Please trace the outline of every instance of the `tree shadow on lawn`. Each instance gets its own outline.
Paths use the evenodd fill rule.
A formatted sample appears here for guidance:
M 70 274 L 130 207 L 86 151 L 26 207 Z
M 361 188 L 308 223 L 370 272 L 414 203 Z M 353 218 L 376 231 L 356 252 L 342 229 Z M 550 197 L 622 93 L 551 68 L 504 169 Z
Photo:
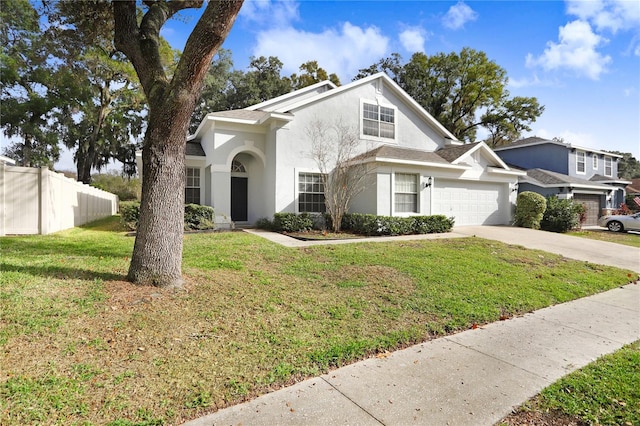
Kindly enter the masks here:
M 95 241 L 88 243 L 84 241 L 79 242 L 64 238 L 44 238 L 38 239 L 34 238 L 22 239 L 19 237 L 3 237 L 2 241 L 3 251 L 8 254 L 24 253 L 30 255 L 38 255 L 61 254 L 69 256 L 96 257 L 123 258 L 130 258 L 133 248 L 133 240 L 131 244 L 121 245 L 115 244 L 111 241 Z
M 52 278 L 65 280 L 66 279 L 76 279 L 88 281 L 100 280 L 107 281 L 126 281 L 126 274 L 120 274 L 108 272 L 98 272 L 90 270 L 60 266 L 18 266 L 2 262 L 0 268 L 4 272 L 15 272 L 27 274 L 36 277 Z

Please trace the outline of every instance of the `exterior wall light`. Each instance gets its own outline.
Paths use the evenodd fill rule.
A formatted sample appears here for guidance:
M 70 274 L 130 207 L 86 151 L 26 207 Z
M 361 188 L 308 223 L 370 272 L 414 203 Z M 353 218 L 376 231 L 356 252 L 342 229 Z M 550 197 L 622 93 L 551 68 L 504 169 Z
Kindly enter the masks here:
M 520 184 L 516 183 L 514 184 L 513 185 L 513 186 L 511 190 L 513 192 L 517 192 L 519 187 L 519 185 Z
M 431 186 L 432 184 L 432 178 L 430 175 L 426 180 L 424 184 L 424 188 L 427 188 Z

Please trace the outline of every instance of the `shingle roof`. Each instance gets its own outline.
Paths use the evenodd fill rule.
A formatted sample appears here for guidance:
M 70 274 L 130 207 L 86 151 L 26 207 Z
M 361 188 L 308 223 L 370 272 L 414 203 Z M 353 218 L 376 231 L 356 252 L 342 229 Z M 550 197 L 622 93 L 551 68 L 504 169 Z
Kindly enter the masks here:
M 220 111 L 208 114 L 210 116 L 223 118 L 227 118 L 247 120 L 258 121 L 270 113 L 262 111 L 255 111 L 243 109 L 239 109 L 237 110 Z
M 355 161 L 364 160 L 370 158 L 387 158 L 391 159 L 413 161 L 435 163 L 447 164 L 451 163 L 434 152 L 408 148 L 404 148 L 393 146 L 384 145 L 362 154 L 354 158 Z
M 542 169 L 530 169 L 526 171 L 527 177 L 544 185 L 561 185 L 568 186 L 573 184 L 576 185 L 585 185 L 593 187 L 601 187 L 599 188 L 610 190 L 611 186 L 596 183 L 586 180 L 550 171 Z
M 495 148 L 495 150 L 520 146 L 524 146 L 532 144 L 547 143 L 553 143 L 560 144 L 561 142 L 554 141 L 534 136 L 532 137 L 524 138 L 505 145 L 500 146 Z
M 449 146 L 436 151 L 439 156 L 443 158 L 449 162 L 452 162 L 459 158 L 467 152 L 479 144 L 479 143 L 466 144 L 455 146 Z
M 190 156 L 205 156 L 205 153 L 201 145 L 200 141 L 190 141 L 186 143 L 185 151 L 185 155 Z

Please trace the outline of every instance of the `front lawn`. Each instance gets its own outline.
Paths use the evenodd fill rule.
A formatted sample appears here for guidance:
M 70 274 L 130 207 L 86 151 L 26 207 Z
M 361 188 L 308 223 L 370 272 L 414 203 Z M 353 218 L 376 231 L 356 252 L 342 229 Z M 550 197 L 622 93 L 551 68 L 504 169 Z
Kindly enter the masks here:
M 640 233 L 630 232 L 623 233 L 619 232 L 612 232 L 603 228 L 601 229 L 592 229 L 576 231 L 572 231 L 566 234 L 570 235 L 616 243 L 640 248 Z
M 637 277 L 637 273 L 571 260 L 555 255 L 477 238 L 376 243 L 361 243 L 293 249 L 283 247 L 245 232 L 185 235 L 183 270 L 186 284 L 182 291 L 133 286 L 124 281 L 134 240 L 118 229 L 115 218 L 92 225 L 47 236 L 2 237 L 0 286 L 0 424 L 14 425 L 29 424 L 174 424 L 362 358 L 431 338 L 620 286 Z

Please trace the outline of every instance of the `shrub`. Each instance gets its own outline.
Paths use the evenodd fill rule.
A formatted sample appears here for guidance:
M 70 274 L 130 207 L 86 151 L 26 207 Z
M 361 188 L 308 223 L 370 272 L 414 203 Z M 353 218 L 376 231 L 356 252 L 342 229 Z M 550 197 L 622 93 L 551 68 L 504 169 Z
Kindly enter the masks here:
M 299 214 L 293 213 L 276 213 L 274 216 L 273 226 L 274 230 L 282 232 L 299 232 L 311 230 L 313 227 L 313 220 L 308 213 L 303 213 Z
M 342 226 L 343 230 L 352 232 L 358 234 L 373 236 L 380 235 L 402 235 L 417 234 L 449 232 L 453 228 L 454 220 L 443 215 L 401 217 L 379 216 L 368 214 L 359 214 L 348 214 L 343 217 Z
M 185 230 L 196 230 L 215 229 L 215 218 L 214 209 L 209 206 L 194 204 L 185 204 L 184 225 Z
M 255 226 L 259 229 L 270 230 L 274 230 L 274 226 L 272 221 L 271 221 L 267 218 L 259 218 L 256 222 Z
M 567 199 L 559 199 L 555 196 L 552 196 L 547 199 L 547 207 L 545 211 L 540 225 L 543 230 L 563 233 L 580 226 L 580 212 L 584 211 L 584 207 L 580 204 L 575 203 L 571 200 Z
M 441 233 L 450 232 L 454 226 L 455 220 L 452 216 L 448 218 L 444 215 L 433 215 L 431 216 L 418 216 L 414 217 L 414 233 L 418 234 L 437 233 Z
M 540 223 L 546 209 L 546 199 L 541 195 L 530 191 L 526 191 L 519 194 L 518 193 L 515 216 L 515 225 L 521 227 L 536 229 L 540 229 Z
M 214 210 L 212 207 L 194 204 L 185 205 L 184 230 L 194 230 L 215 229 L 214 219 L 215 221 Z M 125 202 L 120 202 L 120 213 L 122 222 L 131 230 L 136 230 L 140 213 L 140 203 L 136 201 L 127 201 Z
M 119 208 L 121 219 L 125 226 L 134 231 L 137 227 L 140 211 L 140 203 L 137 201 L 121 201 L 119 204 Z

